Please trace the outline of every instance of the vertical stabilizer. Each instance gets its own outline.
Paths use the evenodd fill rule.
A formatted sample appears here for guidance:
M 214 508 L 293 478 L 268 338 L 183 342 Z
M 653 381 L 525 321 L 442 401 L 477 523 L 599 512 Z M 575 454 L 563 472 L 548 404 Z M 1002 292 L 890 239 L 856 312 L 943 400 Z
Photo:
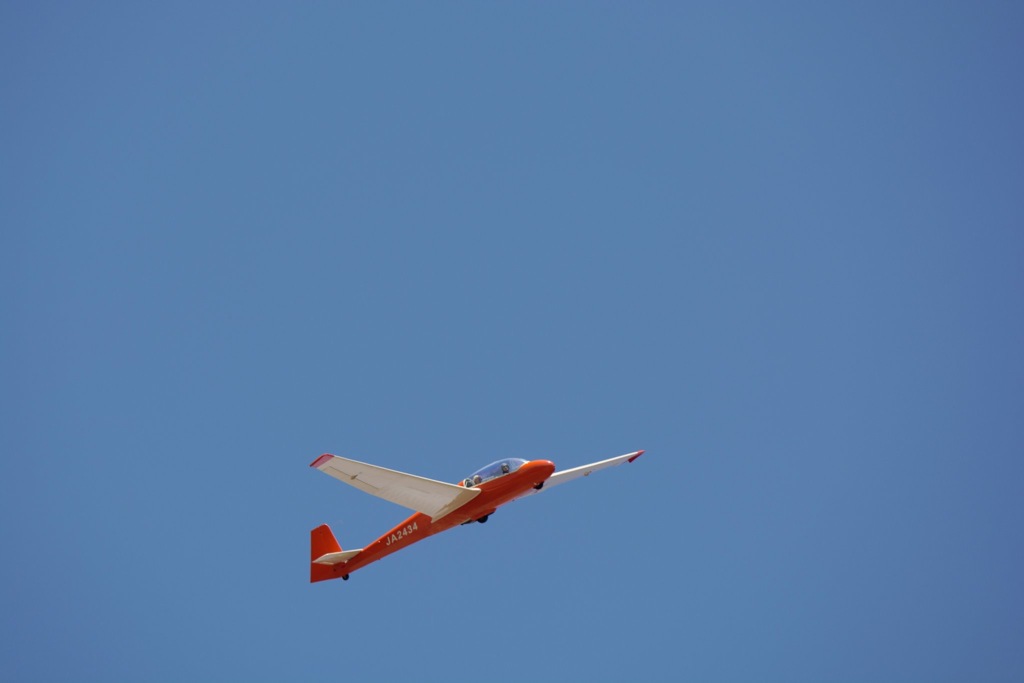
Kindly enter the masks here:
M 328 525 L 324 524 L 312 530 L 311 537 L 310 583 L 336 578 L 334 567 L 329 565 L 315 564 L 313 561 L 329 553 L 340 553 L 342 549 Z

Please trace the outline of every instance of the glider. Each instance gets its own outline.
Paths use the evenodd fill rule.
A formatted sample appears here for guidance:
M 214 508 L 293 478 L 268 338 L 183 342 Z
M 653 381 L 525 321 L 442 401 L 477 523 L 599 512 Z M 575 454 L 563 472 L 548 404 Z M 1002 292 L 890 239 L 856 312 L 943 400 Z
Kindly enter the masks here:
M 586 465 L 556 472 L 554 463 L 546 460 L 503 459 L 487 465 L 457 484 L 450 484 L 328 454 L 321 455 L 310 466 L 358 489 L 415 511 L 413 515 L 364 548 L 343 551 L 328 525 L 324 524 L 311 531 L 310 583 L 339 578 L 347 581 L 351 573 L 428 537 L 457 526 L 474 522 L 485 523 L 498 507 L 515 500 L 581 477 L 585 477 L 598 470 L 636 460 L 645 451 L 641 450 Z

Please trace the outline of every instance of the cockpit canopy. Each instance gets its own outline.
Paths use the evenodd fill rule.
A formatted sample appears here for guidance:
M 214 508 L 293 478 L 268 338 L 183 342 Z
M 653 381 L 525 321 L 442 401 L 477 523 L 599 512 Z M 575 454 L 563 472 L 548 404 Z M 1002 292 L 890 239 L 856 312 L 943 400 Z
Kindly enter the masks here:
M 517 470 L 523 465 L 527 463 L 527 460 L 516 458 L 510 458 L 494 462 L 478 470 L 463 481 L 464 486 L 469 487 L 476 486 L 487 481 L 504 475 Z

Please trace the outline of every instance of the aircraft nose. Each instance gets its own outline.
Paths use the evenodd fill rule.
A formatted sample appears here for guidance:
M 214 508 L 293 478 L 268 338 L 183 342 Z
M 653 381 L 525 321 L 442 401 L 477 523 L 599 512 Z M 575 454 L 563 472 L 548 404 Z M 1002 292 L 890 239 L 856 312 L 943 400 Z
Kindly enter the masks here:
M 528 468 L 535 480 L 534 483 L 537 485 L 541 484 L 550 477 L 555 470 L 555 464 L 548 460 L 532 460 L 523 467 Z

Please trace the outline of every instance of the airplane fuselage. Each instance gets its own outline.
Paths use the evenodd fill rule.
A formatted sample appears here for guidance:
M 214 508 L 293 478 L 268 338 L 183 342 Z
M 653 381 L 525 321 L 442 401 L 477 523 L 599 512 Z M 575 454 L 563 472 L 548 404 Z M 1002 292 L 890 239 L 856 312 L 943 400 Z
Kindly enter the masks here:
M 314 565 L 315 581 L 341 577 L 346 578 L 351 573 L 426 538 L 462 524 L 479 520 L 493 513 L 497 508 L 522 496 L 541 486 L 555 471 L 555 464 L 547 460 L 534 460 L 525 463 L 514 471 L 476 485 L 481 493 L 461 507 L 435 521 L 428 515 L 421 512 L 415 513 L 363 549 L 360 553 L 346 563 L 329 566 Z

